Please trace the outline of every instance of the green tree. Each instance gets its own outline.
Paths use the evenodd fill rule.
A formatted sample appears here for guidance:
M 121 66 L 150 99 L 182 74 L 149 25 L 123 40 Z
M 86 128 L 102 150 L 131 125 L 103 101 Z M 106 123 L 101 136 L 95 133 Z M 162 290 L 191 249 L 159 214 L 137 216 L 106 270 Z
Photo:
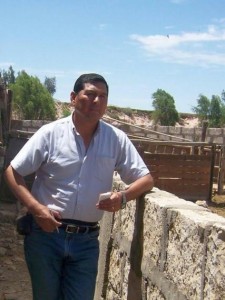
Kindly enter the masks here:
M 193 107 L 192 110 L 197 114 L 201 125 L 203 121 L 207 121 L 209 120 L 210 110 L 211 101 L 205 96 L 201 94 L 200 94 L 198 99 L 197 100 L 197 106 Z
M 210 106 L 209 123 L 209 127 L 214 128 L 220 128 L 222 124 L 222 103 L 220 97 L 218 96 L 213 95 L 211 101 Z
M 37 77 L 29 76 L 25 71 L 21 71 L 18 75 L 14 84 L 10 84 L 10 88 L 13 92 L 13 109 L 20 117 L 24 119 L 37 120 L 54 120 L 56 113 L 54 101 L 50 94 Z
M 212 96 L 211 100 L 207 98 L 207 97 L 201 94 L 200 94 L 198 99 L 197 100 L 198 105 L 192 108 L 192 109 L 197 115 L 200 121 L 201 126 L 203 122 L 204 121 L 208 121 L 208 126 L 212 128 L 219 128 L 225 124 L 225 95 L 223 90 L 221 98 L 219 96 L 213 95 Z
M 158 89 L 152 96 L 153 100 L 153 106 L 155 110 L 153 113 L 153 118 L 156 123 L 158 123 L 158 122 L 163 126 L 174 126 L 179 120 L 179 115 L 176 109 L 174 100 L 172 96 L 163 90 L 162 89 Z
M 5 84 L 7 85 L 15 83 L 15 79 L 16 79 L 15 75 L 15 71 L 13 69 L 11 65 L 8 70 L 9 71 L 2 69 L 4 70 L 0 70 L 0 81 Z
M 223 90 L 221 94 L 221 115 L 222 113 L 221 120 L 221 126 L 225 124 L 225 91 Z
M 56 91 L 56 78 L 54 77 L 45 77 L 44 85 L 52 96 L 53 96 Z
M 223 90 L 221 94 L 221 99 L 224 105 L 225 103 L 225 91 Z

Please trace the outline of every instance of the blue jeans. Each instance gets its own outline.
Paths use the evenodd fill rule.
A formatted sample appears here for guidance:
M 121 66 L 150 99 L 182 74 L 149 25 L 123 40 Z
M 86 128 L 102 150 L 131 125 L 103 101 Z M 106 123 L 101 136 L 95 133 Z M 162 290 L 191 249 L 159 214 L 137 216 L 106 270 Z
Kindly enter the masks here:
M 99 242 L 98 240 L 99 230 L 93 231 L 89 233 L 66 233 L 64 229 L 59 228 L 59 232 L 47 233 L 42 230 L 35 224 L 32 233 L 26 236 L 24 242 L 25 257 L 31 278 L 34 300 L 93 300 L 95 288 L 97 272 L 99 252 Z

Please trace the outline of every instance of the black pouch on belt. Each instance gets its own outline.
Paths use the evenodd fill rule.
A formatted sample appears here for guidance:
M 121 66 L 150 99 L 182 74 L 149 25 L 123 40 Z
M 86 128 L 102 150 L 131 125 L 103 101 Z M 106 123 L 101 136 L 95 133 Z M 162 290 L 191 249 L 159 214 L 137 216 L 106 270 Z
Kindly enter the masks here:
M 17 218 L 16 221 L 16 229 L 18 233 L 18 234 L 23 235 L 27 235 L 31 233 L 32 227 L 32 221 L 33 219 L 32 214 L 28 214 L 28 213 L 24 215 Z

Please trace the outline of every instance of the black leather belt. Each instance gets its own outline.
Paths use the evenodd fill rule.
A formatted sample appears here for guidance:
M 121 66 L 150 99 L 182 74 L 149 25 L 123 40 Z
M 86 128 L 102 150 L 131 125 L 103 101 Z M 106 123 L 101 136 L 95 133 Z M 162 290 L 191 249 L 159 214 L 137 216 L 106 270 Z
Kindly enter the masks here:
M 64 232 L 71 233 L 87 233 L 99 230 L 99 224 L 96 222 L 86 222 L 75 220 L 63 219 L 59 221 L 63 224 L 58 228 L 60 228 L 66 231 Z

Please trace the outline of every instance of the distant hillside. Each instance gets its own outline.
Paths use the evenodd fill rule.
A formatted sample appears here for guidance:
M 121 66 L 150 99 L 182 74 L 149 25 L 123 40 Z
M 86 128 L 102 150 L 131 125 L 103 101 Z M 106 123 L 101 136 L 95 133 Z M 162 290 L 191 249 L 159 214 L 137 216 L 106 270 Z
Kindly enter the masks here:
M 133 124 L 143 126 L 143 125 L 150 126 L 153 124 L 152 115 L 152 111 L 143 110 L 137 109 L 125 108 L 114 106 L 108 106 L 105 116 L 131 124 Z M 187 113 L 180 113 L 180 120 L 177 126 L 193 127 L 197 127 L 198 123 L 198 119 L 195 114 Z M 56 104 L 57 114 L 57 118 L 60 118 L 67 115 L 71 113 L 73 109 L 70 104 L 71 103 L 57 101 Z

